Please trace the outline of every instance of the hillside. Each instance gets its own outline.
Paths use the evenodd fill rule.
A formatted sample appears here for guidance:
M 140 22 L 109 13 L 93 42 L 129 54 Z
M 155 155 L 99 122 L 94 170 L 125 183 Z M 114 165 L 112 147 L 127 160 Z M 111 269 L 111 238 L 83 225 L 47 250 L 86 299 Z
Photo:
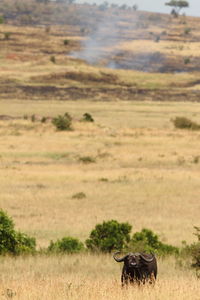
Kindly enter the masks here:
M 149 13 L 113 7 L 102 10 L 99 6 L 91 5 L 68 5 L 51 3 L 47 4 L 37 4 L 33 1 L 23 2 L 18 6 L 11 0 L 6 4 L 2 0 L 0 4 L 5 23 L 0 25 L 0 38 L 1 42 L 0 55 L 1 70 L 0 75 L 0 95 L 2 99 L 49 99 L 72 100 L 90 99 L 103 100 L 140 100 L 199 101 L 199 77 L 200 61 L 199 57 L 200 37 L 200 20 L 196 18 L 181 16 L 177 18 L 167 15 Z

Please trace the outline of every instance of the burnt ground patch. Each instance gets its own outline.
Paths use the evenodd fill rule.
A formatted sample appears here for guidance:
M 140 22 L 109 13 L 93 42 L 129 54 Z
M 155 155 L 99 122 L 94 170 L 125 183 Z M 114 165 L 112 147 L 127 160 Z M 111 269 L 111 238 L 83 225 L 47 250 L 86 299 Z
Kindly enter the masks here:
M 200 90 L 188 90 L 181 87 L 178 87 L 170 89 L 153 89 L 141 88 L 125 86 L 119 86 L 107 88 L 108 87 L 78 87 L 74 86 L 66 87 L 62 87 L 50 85 L 11 85 L 0 85 L 0 95 L 2 99 L 9 99 L 34 100 L 59 100 L 63 101 L 74 100 L 81 100 L 86 99 L 96 101 L 111 101 L 115 100 L 138 101 L 185 101 L 200 102 Z

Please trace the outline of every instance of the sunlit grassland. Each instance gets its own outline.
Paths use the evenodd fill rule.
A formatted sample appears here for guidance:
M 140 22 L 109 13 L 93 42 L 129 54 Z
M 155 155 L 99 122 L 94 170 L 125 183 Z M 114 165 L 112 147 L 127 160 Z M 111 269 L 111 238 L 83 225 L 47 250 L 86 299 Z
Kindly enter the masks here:
M 44 124 L 27 120 L 0 121 L 1 152 L 0 157 L 0 187 L 1 191 L 0 202 L 0 207 L 6 210 L 13 218 L 18 228 L 36 237 L 38 242 L 38 246 L 48 245 L 49 241 L 65 235 L 71 235 L 79 238 L 83 241 L 88 237 L 91 230 L 97 223 L 104 220 L 115 219 L 119 221 L 127 221 L 133 225 L 133 231 L 140 230 L 144 227 L 152 229 L 159 234 L 166 241 L 175 245 L 180 245 L 182 240 L 194 241 L 193 230 L 194 225 L 199 225 L 199 212 L 200 204 L 199 199 L 200 187 L 199 164 L 200 132 L 174 129 L 171 120 L 176 116 L 186 116 L 198 122 L 200 111 L 200 105 L 196 103 L 158 103 L 146 102 L 142 103 L 118 102 L 50 102 L 13 101 L 9 107 L 5 101 L 1 101 L 1 113 L 16 116 L 30 115 L 34 113 L 47 116 L 54 116 L 68 111 L 74 118 L 72 132 L 57 132 L 51 123 Z M 95 120 L 94 124 L 84 123 L 79 121 L 85 111 L 91 113 Z M 73 199 L 73 195 L 82 191 L 87 196 L 83 199 Z M 82 161 L 83 156 L 91 158 L 95 162 L 86 164 Z
M 84 255 L 63 256 L 29 257 L 25 258 L 21 257 L 16 259 L 7 257 L 6 259 L 1 258 L 0 263 L 1 268 L 0 285 L 1 299 L 7 299 L 12 298 L 20 300 L 25 300 L 29 299 L 33 300 L 46 299 L 51 300 L 66 299 L 70 299 L 74 300 L 83 299 L 101 300 L 106 299 L 145 299 L 160 300 L 177 299 L 181 300 L 192 299 L 196 300 L 199 299 L 199 282 L 192 271 L 183 269 L 179 267 L 174 259 L 158 260 L 159 272 L 158 279 L 155 286 L 132 286 L 122 289 L 120 284 L 121 264 L 116 263 L 113 259 L 111 255 L 98 255 L 100 256 L 82 254 Z

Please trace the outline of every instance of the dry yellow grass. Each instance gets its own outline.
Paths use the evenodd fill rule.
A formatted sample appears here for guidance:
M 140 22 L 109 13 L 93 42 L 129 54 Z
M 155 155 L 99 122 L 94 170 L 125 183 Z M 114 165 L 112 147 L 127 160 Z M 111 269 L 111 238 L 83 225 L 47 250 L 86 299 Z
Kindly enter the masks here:
M 61 256 L 17 258 L 1 258 L 0 263 L 1 268 L 0 283 L 0 287 L 1 299 L 34 300 L 41 300 L 39 299 L 50 300 L 69 299 L 74 300 L 87 299 L 95 300 L 114 299 L 118 300 L 133 299 L 167 300 L 171 299 L 186 300 L 186 299 L 199 300 L 199 282 L 195 276 L 191 271 L 182 269 L 178 267 L 174 259 L 168 259 L 164 261 L 159 261 L 159 272 L 158 279 L 154 287 L 150 286 L 131 286 L 127 289 L 122 289 L 120 284 L 121 264 L 117 264 L 113 259 L 111 255 L 104 256 L 104 255 L 95 256 L 87 255 L 75 255 L 71 256 Z
M 1 145 L 0 206 L 12 216 L 18 228 L 35 236 L 38 241 L 38 246 L 48 245 L 49 241 L 65 235 L 75 236 L 84 241 L 96 224 L 104 220 L 115 219 L 119 221 L 129 221 L 133 226 L 133 231 L 140 230 L 144 227 L 152 229 L 161 235 L 164 240 L 175 245 L 180 245 L 182 240 L 193 241 L 193 225 L 199 225 L 199 146 L 199 132 L 183 131 L 174 129 L 170 120 L 177 115 L 184 115 L 197 121 L 200 110 L 200 105 L 196 103 L 147 103 L 113 102 L 109 103 L 89 102 L 22 102 L 14 101 L 10 107 L 2 100 L 0 112 L 17 116 L 26 114 L 55 115 L 68 111 L 75 119 L 73 123 L 74 130 L 70 132 L 57 132 L 51 124 L 33 123 L 29 120 L 0 121 L 0 127 Z M 91 113 L 95 120 L 94 124 L 83 123 L 78 121 L 85 112 Z M 80 162 L 80 157 L 88 156 L 95 159 L 95 163 L 85 164 Z M 83 191 L 86 195 L 86 199 L 72 199 L 72 195 Z
M 169 55 L 192 56 L 199 56 L 200 44 L 199 42 L 193 43 L 186 42 L 184 43 L 164 40 L 159 42 L 160 43 L 155 43 L 155 41 L 143 40 L 136 40 L 138 41 L 133 41 L 127 42 L 127 41 L 118 46 L 120 50 L 130 51 L 136 53 L 146 53 L 160 51 L 158 52 L 163 53 Z

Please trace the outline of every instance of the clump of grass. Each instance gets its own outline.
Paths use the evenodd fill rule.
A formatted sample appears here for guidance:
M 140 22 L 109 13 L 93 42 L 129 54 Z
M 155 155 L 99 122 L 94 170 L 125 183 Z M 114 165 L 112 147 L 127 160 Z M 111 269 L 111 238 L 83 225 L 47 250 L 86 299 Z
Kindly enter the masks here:
M 92 116 L 90 115 L 92 114 L 86 113 L 84 114 L 83 115 L 82 121 L 89 122 L 94 122 L 94 120 Z
M 34 122 L 36 121 L 36 118 L 34 114 L 31 116 L 31 121 Z
M 109 181 L 108 178 L 105 178 L 103 177 L 98 180 L 101 182 L 108 182 Z
M 65 39 L 63 42 L 63 44 L 66 45 L 64 46 L 69 45 L 70 41 L 71 40 Z
M 58 129 L 56 130 L 63 131 L 68 131 L 72 130 L 72 117 L 67 113 L 66 113 L 62 116 L 60 115 L 54 118 L 53 117 L 52 124 Z
M 72 196 L 72 199 L 82 199 L 86 198 L 86 194 L 84 192 L 80 192 L 75 194 Z
M 4 22 L 4 17 L 2 16 L 0 16 L 0 24 L 3 24 Z
M 96 162 L 95 158 L 90 156 L 82 156 L 84 157 L 80 157 L 79 160 L 81 162 L 85 164 L 94 163 Z
M 198 155 L 193 157 L 193 162 L 194 164 L 198 164 L 199 162 L 200 156 Z
M 186 65 L 190 63 L 191 61 L 189 57 L 185 57 L 187 58 L 184 58 L 184 64 Z
M 50 26 L 46 26 L 45 28 L 45 32 L 48 33 L 50 33 L 51 29 L 51 27 Z
M 11 33 L 9 32 L 5 32 L 4 34 L 4 38 L 5 40 L 9 40 L 10 39 Z
M 45 123 L 47 120 L 47 118 L 43 116 L 41 120 L 41 123 Z
M 56 57 L 52 55 L 50 58 L 50 61 L 55 64 L 56 62 Z
M 191 28 L 187 27 L 184 29 L 184 34 L 187 35 L 191 32 Z
M 172 119 L 172 121 L 175 127 L 181 129 L 199 130 L 200 130 L 200 125 L 197 123 L 185 117 L 177 117 L 174 119 Z

